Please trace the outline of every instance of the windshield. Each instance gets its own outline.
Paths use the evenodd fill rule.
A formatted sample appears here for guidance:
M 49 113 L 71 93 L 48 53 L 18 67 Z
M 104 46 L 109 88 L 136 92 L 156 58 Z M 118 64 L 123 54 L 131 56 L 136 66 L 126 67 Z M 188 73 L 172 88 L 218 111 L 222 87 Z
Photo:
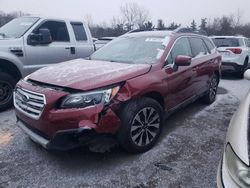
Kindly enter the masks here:
M 20 18 L 14 19 L 6 24 L 0 28 L 0 36 L 4 38 L 18 38 L 20 37 L 31 27 L 39 20 L 39 18 L 33 17 L 24 17 Z
M 160 58 L 164 51 L 165 46 L 167 45 L 168 37 L 165 38 L 161 37 L 135 37 L 128 36 L 124 37 L 121 37 L 114 40 L 109 43 L 108 44 L 97 51 L 91 56 L 91 59 L 96 60 L 108 61 L 115 62 L 123 63 L 138 64 L 152 64 L 156 62 L 156 60 Z
M 213 41 L 217 47 L 238 47 L 240 46 L 240 42 L 238 38 L 212 38 Z

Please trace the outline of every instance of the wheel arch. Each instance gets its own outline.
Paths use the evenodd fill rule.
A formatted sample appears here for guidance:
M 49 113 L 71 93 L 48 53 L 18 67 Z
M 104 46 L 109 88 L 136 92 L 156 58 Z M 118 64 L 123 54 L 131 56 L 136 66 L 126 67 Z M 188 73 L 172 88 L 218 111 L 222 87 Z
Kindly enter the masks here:
M 17 81 L 22 78 L 22 74 L 17 66 L 12 62 L 8 60 L 0 58 L 0 73 L 1 71 L 6 73 L 9 74 L 14 77 Z
M 218 85 L 220 80 L 221 76 L 220 70 L 219 72 L 218 70 L 213 73 L 217 76 L 218 80 Z
M 246 59 L 248 64 L 249 62 L 249 57 L 248 54 L 245 58 L 245 61 Z
M 150 91 L 152 92 L 148 92 L 142 95 L 142 97 L 146 97 L 151 98 L 158 102 L 160 104 L 163 109 L 165 109 L 165 104 L 164 99 L 160 92 L 154 91 Z

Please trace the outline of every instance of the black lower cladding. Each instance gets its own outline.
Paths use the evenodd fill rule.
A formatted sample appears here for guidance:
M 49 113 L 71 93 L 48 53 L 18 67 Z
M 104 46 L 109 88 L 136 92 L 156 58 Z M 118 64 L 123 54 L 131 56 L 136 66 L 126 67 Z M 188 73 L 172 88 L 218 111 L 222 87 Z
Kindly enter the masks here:
M 235 72 L 239 72 L 243 71 L 244 67 L 243 65 L 238 65 L 237 63 L 229 62 L 222 62 L 222 64 L 221 68 L 222 72 L 226 73 Z
M 75 148 L 81 146 L 88 145 L 93 141 L 97 139 L 99 134 L 98 134 L 93 130 L 84 129 L 80 128 L 76 129 L 70 129 L 56 132 L 56 133 L 53 138 L 48 138 L 50 137 L 37 129 L 27 124 L 18 118 L 17 117 L 17 121 L 21 121 L 26 127 L 34 133 L 44 138 L 49 141 L 49 142 L 46 147 L 46 149 L 51 150 L 67 150 Z
M 96 138 L 97 135 L 94 130 L 90 130 L 82 129 L 78 128 L 80 129 L 73 129 L 61 131 L 58 131 L 55 135 L 51 140 L 48 145 L 48 149 L 53 150 L 67 150 L 75 148 L 81 146 L 85 146 L 89 145 L 89 143 Z

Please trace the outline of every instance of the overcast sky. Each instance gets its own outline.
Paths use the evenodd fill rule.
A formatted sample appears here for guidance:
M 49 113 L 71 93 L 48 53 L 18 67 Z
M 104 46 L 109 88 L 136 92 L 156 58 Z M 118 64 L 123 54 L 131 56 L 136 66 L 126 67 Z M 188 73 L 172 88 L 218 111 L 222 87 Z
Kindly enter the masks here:
M 49 16 L 73 19 L 82 20 L 91 14 L 92 19 L 94 23 L 100 23 L 105 22 L 109 24 L 113 16 L 118 17 L 120 13 L 120 6 L 128 2 L 135 2 L 149 10 L 151 14 L 152 21 L 156 24 L 156 20 L 160 18 L 169 24 L 170 22 L 174 21 L 183 25 L 183 26 L 190 25 L 192 18 L 200 22 L 200 19 L 205 17 L 210 19 L 224 15 L 236 14 L 239 9 L 243 23 L 250 22 L 250 0 L 205 0 L 146 0 L 97 0 L 0 0 L 0 10 L 5 12 L 20 11 L 27 13 Z

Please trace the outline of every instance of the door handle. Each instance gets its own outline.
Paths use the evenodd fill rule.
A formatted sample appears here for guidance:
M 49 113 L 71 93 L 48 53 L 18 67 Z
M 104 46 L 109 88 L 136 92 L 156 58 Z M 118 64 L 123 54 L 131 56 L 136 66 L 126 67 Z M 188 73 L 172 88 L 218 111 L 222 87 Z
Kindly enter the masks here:
M 65 47 L 66 50 L 70 50 L 71 55 L 72 54 L 75 54 L 76 52 L 75 47 Z

